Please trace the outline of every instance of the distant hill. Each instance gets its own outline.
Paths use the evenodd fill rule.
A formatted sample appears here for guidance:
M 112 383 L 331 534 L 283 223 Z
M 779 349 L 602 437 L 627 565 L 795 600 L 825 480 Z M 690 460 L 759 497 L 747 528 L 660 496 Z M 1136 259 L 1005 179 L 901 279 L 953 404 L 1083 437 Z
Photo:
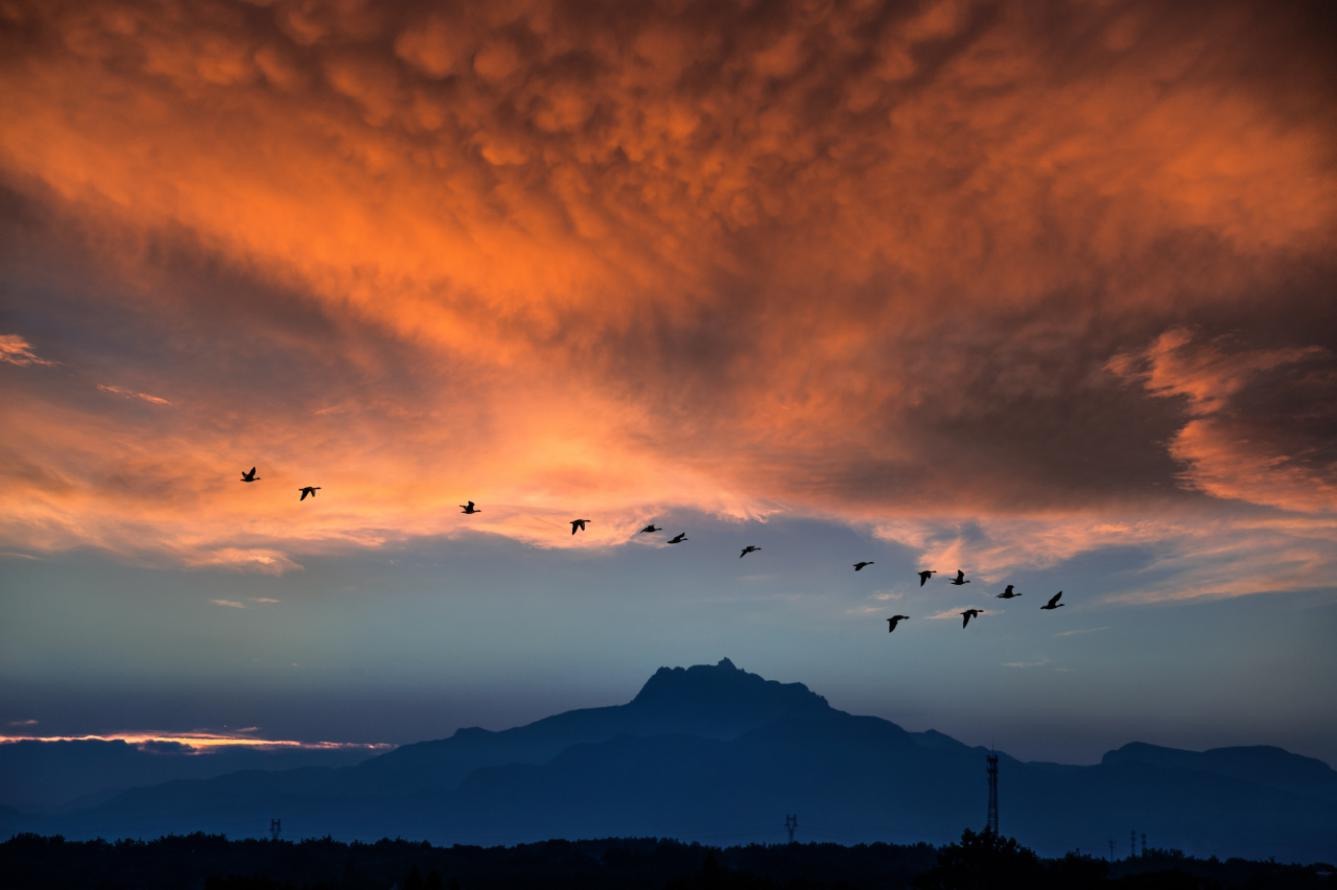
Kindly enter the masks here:
M 1230 747 L 1198 752 L 1181 750 L 1134 742 L 1108 753 L 1102 759 L 1102 764 L 1109 767 L 1148 767 L 1167 770 L 1203 772 L 1251 783 L 1262 784 L 1303 794 L 1337 796 L 1337 773 L 1322 761 L 1290 753 L 1280 748 L 1269 746 Z
M 717 844 L 779 841 L 786 812 L 799 814 L 801 839 L 842 842 L 947 843 L 983 822 L 985 803 L 984 749 L 968 747 L 938 732 L 911 733 L 885 720 L 841 712 L 800 684 L 781 685 L 738 669 L 726 659 L 716 665 L 661 670 L 625 705 L 568 712 L 506 731 L 461 730 L 449 739 L 410 745 L 350 768 L 241 773 L 135 789 L 82 812 L 27 822 L 25 828 L 74 836 L 150 836 L 198 830 L 245 836 L 263 835 L 271 816 L 281 817 L 289 835 L 363 839 L 397 836 L 448 843 L 514 843 L 558 837 L 659 836 Z M 1275 749 L 1222 749 L 1200 753 L 1133 744 L 1112 752 L 1094 767 L 1023 762 L 999 754 L 1002 829 L 1044 854 L 1099 850 L 1136 827 L 1155 846 L 1198 854 L 1310 861 L 1337 856 L 1337 775 L 1323 763 Z
M 101 802 L 114 794 L 131 788 L 179 779 L 202 779 L 247 769 L 280 770 L 311 766 L 350 766 L 373 756 L 375 751 L 343 749 L 261 749 L 237 746 L 215 747 L 203 753 L 176 743 L 156 743 L 139 747 L 122 741 L 82 740 L 74 741 L 23 741 L 0 743 L 0 806 L 22 811 L 41 812 Z

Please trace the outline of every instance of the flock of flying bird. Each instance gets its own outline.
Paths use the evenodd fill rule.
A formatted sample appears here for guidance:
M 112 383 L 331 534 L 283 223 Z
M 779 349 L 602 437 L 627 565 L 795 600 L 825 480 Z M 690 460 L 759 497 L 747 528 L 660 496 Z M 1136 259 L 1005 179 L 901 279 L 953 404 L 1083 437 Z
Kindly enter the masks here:
M 1040 606 L 1041 610 L 1054 610 L 1065 605 L 1059 601 L 1064 593 L 1061 589 L 1051 597 L 1044 606 Z M 996 595 L 999 599 L 1011 599 L 1022 596 L 1021 592 L 1016 591 L 1014 584 L 1007 584 L 1003 592 Z M 969 608 L 960 613 L 963 618 L 963 629 L 969 624 L 972 618 L 977 618 L 983 610 L 976 608 Z M 887 618 L 889 634 L 895 630 L 900 621 L 909 620 L 910 616 L 897 614 Z M 956 575 L 948 581 L 951 585 L 960 586 L 971 583 L 971 579 L 967 579 L 963 571 L 958 569 Z M 920 580 L 920 587 L 924 586 L 937 570 L 921 570 L 917 573 Z M 854 564 L 856 572 L 873 563 L 871 562 L 862 562 Z
M 1048 611 L 1065 606 L 1060 600 L 1063 594 L 1061 590 L 1055 593 L 1040 609 Z M 977 608 L 970 608 L 961 612 L 963 619 L 962 628 L 967 627 L 973 618 L 977 618 L 984 610 Z M 586 518 L 570 519 L 571 535 L 584 531 L 590 519 Z M 909 620 L 910 616 L 897 614 L 886 619 L 889 633 L 894 632 L 901 621 Z M 471 499 L 460 505 L 462 514 L 471 515 L 483 512 Z M 257 476 L 257 468 L 253 466 L 250 470 L 241 472 L 241 482 L 248 483 L 259 481 L 261 477 Z M 1014 590 L 1014 584 L 1007 584 L 1003 592 L 996 595 L 1000 599 L 1012 599 L 1024 595 Z M 321 487 L 308 485 L 298 489 L 300 494 L 299 501 L 303 501 L 309 496 L 314 497 Z M 972 582 L 967 579 L 963 570 L 958 569 L 956 575 L 947 582 L 955 586 L 962 586 Z M 934 570 L 919 570 L 917 574 L 922 588 L 937 571 Z M 748 545 L 742 548 L 739 555 L 740 559 L 752 553 L 758 552 L 763 548 L 753 545 Z M 658 527 L 651 523 L 640 530 L 638 534 L 650 534 L 663 531 L 663 527 Z M 683 532 L 667 539 L 667 544 L 678 544 L 689 540 Z M 851 565 L 856 573 L 876 563 L 872 561 L 860 561 Z

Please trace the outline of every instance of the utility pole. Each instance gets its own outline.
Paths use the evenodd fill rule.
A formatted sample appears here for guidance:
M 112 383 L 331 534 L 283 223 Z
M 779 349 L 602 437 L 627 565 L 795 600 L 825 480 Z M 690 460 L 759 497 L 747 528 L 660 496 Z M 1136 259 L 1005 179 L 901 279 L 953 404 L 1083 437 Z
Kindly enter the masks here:
M 996 836 L 999 831 L 998 800 L 998 756 L 992 752 L 986 757 L 988 782 L 988 805 L 985 831 Z
M 795 835 L 798 825 L 797 815 L 793 814 L 787 814 L 785 820 L 785 827 L 787 831 L 790 845 L 795 843 Z
M 1136 834 L 1134 829 L 1130 829 L 1130 849 L 1129 858 L 1131 859 L 1136 858 L 1137 854 L 1136 845 Z
M 271 841 L 277 841 L 280 839 L 281 831 L 281 819 L 275 818 L 271 818 L 270 825 L 270 829 Z

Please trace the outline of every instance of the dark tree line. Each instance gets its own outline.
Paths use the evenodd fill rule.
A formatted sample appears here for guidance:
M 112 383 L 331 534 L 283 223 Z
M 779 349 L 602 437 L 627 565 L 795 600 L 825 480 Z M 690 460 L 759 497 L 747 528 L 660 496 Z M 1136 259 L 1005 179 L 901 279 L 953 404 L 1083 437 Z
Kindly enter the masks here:
M 911 890 L 970 890 L 974 888 L 1072 888 L 1098 886 L 1179 890 L 1218 888 L 1337 888 L 1337 876 L 1330 865 L 1301 866 L 1241 860 L 1201 860 L 1162 850 L 1134 860 L 1115 862 L 1072 854 L 1060 859 L 1043 859 L 1010 838 L 966 830 L 960 842 L 940 848 L 930 846 L 801 844 L 716 848 L 659 839 L 556 841 L 510 847 L 437 846 L 389 839 L 372 844 L 316 840 L 298 842 L 242 840 L 200 834 L 167 837 L 149 842 L 67 841 L 59 837 L 20 835 L 0 844 L 0 883 L 15 890 L 34 888 L 190 888 L 200 890 L 472 890 L 476 888 L 663 888 L 669 890 L 761 890 L 765 888 L 907 888 Z

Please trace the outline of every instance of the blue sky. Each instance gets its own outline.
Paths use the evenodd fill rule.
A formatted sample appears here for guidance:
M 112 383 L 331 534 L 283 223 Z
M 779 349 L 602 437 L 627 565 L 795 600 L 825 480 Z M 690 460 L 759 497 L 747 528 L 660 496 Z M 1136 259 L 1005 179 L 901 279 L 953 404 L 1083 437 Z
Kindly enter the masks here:
M 974 744 L 994 744 L 1021 757 L 1085 762 L 1132 739 L 1197 748 L 1229 744 L 1273 743 L 1332 761 L 1337 759 L 1337 716 L 1318 707 L 1337 662 L 1327 639 L 1337 605 L 1319 591 L 1192 604 L 1111 605 L 1104 597 L 1141 559 L 1128 551 L 1092 554 L 1010 579 L 1027 595 L 1005 604 L 993 597 L 1002 584 L 977 580 L 963 589 L 936 579 L 919 589 L 914 554 L 843 527 L 809 521 L 725 522 L 683 513 L 666 524 L 688 529 L 690 541 L 674 548 L 633 543 L 598 554 L 546 550 L 487 535 L 425 541 L 352 558 L 320 558 L 283 577 L 132 567 L 84 552 L 54 560 L 5 559 L 2 718 L 40 720 L 32 734 L 67 734 L 151 728 L 167 731 L 258 725 L 270 737 L 401 742 L 443 736 L 464 725 L 501 728 L 565 709 L 626 701 L 659 665 L 711 663 L 723 657 L 770 678 L 806 683 L 841 708 L 885 717 L 913 729 L 935 728 Z M 970 627 L 928 616 L 974 605 L 991 610 Z M 1067 608 L 1040 612 L 1046 594 L 1062 588 Z M 914 617 L 889 636 L 882 618 L 897 611 Z M 753 541 L 764 549 L 739 560 L 738 548 Z M 877 564 L 856 574 L 849 563 L 872 558 Z

